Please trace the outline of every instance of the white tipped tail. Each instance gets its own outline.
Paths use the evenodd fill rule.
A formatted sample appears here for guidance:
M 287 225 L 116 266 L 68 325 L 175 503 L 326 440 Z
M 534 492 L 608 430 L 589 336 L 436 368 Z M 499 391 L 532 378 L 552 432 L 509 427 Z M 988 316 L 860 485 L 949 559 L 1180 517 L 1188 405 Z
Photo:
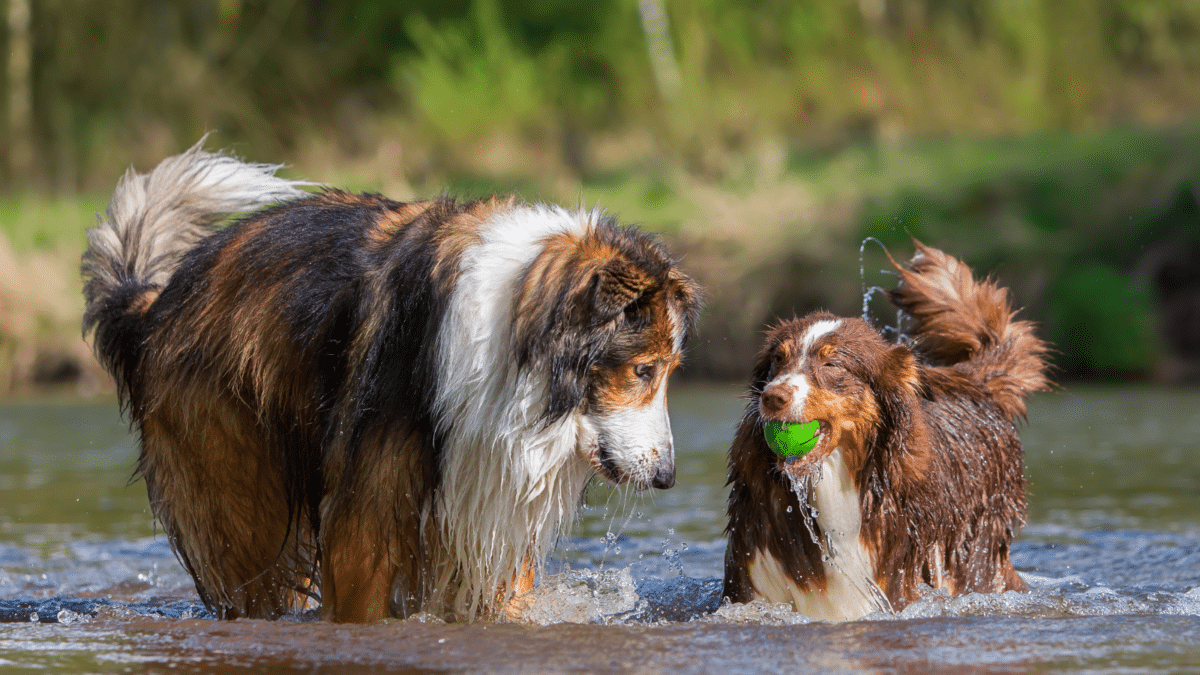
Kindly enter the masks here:
M 228 155 L 203 151 L 204 138 L 186 152 L 164 160 L 149 174 L 137 174 L 130 168 L 115 189 L 106 214 L 88 234 L 90 247 L 84 259 L 84 274 L 105 289 L 129 280 L 152 286 L 162 286 L 173 271 L 180 255 L 204 236 L 226 215 L 252 211 L 276 202 L 305 196 L 300 187 L 311 183 L 283 179 L 274 175 L 281 165 L 246 163 Z
M 83 324 L 84 333 L 95 329 L 95 349 L 123 390 L 135 366 L 144 330 L 142 315 L 175 270 L 182 256 L 227 215 L 248 212 L 281 201 L 303 197 L 306 193 L 298 188 L 311 183 L 283 179 L 275 175 L 280 165 L 246 163 L 228 155 L 203 151 L 204 139 L 182 154 L 164 160 L 149 174 L 126 173 L 115 190 L 106 214 L 88 234 L 89 246 L 81 259 L 86 307 Z

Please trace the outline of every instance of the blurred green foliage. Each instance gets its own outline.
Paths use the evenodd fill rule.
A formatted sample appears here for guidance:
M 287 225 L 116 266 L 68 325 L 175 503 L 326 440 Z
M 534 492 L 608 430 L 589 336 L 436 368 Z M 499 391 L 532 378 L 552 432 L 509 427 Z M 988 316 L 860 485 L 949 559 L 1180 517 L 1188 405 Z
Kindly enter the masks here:
M 152 0 L 7 0 L 29 5 L 31 20 L 25 35 L 11 21 L 0 42 L 9 64 L 0 77 L 6 97 L 0 141 L 10 148 L 29 142 L 29 158 L 13 150 L 0 168 L 0 226 L 18 251 L 54 249 L 76 252 L 101 198 L 130 163 L 143 170 L 211 131 L 210 144 L 256 159 L 304 164 L 306 173 L 355 189 L 383 190 L 396 197 L 517 191 L 527 198 L 600 205 L 672 239 L 709 286 L 752 285 L 745 294 L 713 292 L 707 340 L 747 342 L 704 373 L 737 377 L 764 320 L 821 306 L 844 312 L 859 308 L 859 243 L 873 235 L 902 257 L 913 235 L 999 277 L 1059 348 L 1059 365 L 1067 375 L 1121 376 L 1151 372 L 1163 354 L 1158 315 L 1168 300 L 1190 326 L 1182 291 L 1159 280 L 1166 250 L 1180 242 L 1200 247 L 1200 212 L 1195 197 L 1200 161 L 1200 0 L 409 0 L 188 0 L 171 4 Z M 29 123 L 21 128 L 18 52 L 29 46 Z
M 1094 263 L 1068 272 L 1058 282 L 1053 290 L 1050 323 L 1062 340 L 1059 348 L 1065 357 L 1063 367 L 1072 373 L 1111 376 L 1147 375 L 1157 355 L 1153 300 L 1147 284 L 1131 278 L 1103 263 Z
M 401 4 L 384 0 L 190 0 L 186 2 L 28 0 L 31 11 L 33 134 L 37 153 L 29 171 L 4 175 L 9 184 L 42 184 L 65 189 L 106 183 L 128 162 L 129 146 L 178 149 L 207 131 L 251 146 L 262 156 L 288 155 L 315 136 L 331 138 L 346 155 L 366 151 L 381 133 L 440 148 L 435 167 L 471 151 L 490 135 L 511 134 L 555 147 L 577 168 L 588 169 L 573 137 L 651 128 L 656 148 L 700 175 L 722 175 L 734 154 L 766 138 L 783 137 L 794 147 L 831 150 L 865 140 L 1097 129 L 1115 124 L 1170 124 L 1191 116 L 1200 105 L 1200 0 L 589 0 L 412 0 Z M 663 34 L 647 29 L 646 9 L 665 8 Z M 656 68 L 673 70 L 679 88 L 665 91 Z M 657 40 L 670 51 L 658 67 L 647 54 Z

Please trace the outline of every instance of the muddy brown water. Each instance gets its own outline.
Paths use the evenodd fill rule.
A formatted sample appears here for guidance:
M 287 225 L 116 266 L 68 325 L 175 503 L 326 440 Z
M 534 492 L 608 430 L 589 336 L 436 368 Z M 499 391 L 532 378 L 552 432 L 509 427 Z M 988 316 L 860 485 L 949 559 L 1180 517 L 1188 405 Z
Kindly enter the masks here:
M 143 484 L 128 482 L 137 449 L 113 401 L 46 397 L 0 404 L 0 672 L 112 673 L 139 672 L 221 673 L 272 670 L 307 672 L 599 672 L 1075 672 L 1098 673 L 1200 672 L 1200 389 L 1071 387 L 1033 400 L 1028 425 L 1022 428 L 1030 486 L 1030 520 L 1014 547 L 1014 561 L 1032 590 L 998 595 L 932 596 L 901 612 L 841 624 L 814 622 L 772 605 L 721 605 L 718 597 L 724 547 L 725 451 L 742 406 L 739 386 L 674 386 L 670 402 L 676 440 L 678 481 L 674 489 L 638 495 L 597 483 L 589 491 L 580 520 L 546 566 L 524 624 L 450 625 L 426 618 L 358 626 L 331 625 L 303 615 L 276 622 L 211 620 L 148 514 Z

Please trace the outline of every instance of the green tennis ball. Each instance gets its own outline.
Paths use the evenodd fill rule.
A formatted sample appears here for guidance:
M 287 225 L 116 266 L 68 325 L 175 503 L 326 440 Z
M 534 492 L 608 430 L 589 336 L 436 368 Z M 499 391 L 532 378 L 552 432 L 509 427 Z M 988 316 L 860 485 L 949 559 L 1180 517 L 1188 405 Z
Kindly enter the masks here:
M 774 453 L 783 457 L 801 457 L 814 448 L 818 440 L 819 421 L 813 421 L 805 423 L 789 423 L 773 420 L 764 423 L 764 433 L 767 444 Z

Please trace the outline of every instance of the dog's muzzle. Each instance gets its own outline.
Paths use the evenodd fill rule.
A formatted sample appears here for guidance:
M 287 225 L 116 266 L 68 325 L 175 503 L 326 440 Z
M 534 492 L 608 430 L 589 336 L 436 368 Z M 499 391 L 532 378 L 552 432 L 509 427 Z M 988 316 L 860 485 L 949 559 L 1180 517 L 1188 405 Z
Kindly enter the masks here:
M 617 460 L 609 449 L 602 445 L 593 454 L 592 463 L 597 473 L 616 484 L 631 483 L 638 490 L 644 490 L 649 488 L 668 489 L 674 486 L 676 473 L 673 457 L 673 449 L 670 445 L 665 452 L 654 450 L 650 453 L 654 459 L 647 457 L 640 461 L 634 460 L 631 466 L 625 467 Z
M 651 486 L 658 489 L 668 489 L 674 486 L 675 482 L 675 468 L 672 453 L 668 453 L 667 461 L 661 462 L 651 482 Z

